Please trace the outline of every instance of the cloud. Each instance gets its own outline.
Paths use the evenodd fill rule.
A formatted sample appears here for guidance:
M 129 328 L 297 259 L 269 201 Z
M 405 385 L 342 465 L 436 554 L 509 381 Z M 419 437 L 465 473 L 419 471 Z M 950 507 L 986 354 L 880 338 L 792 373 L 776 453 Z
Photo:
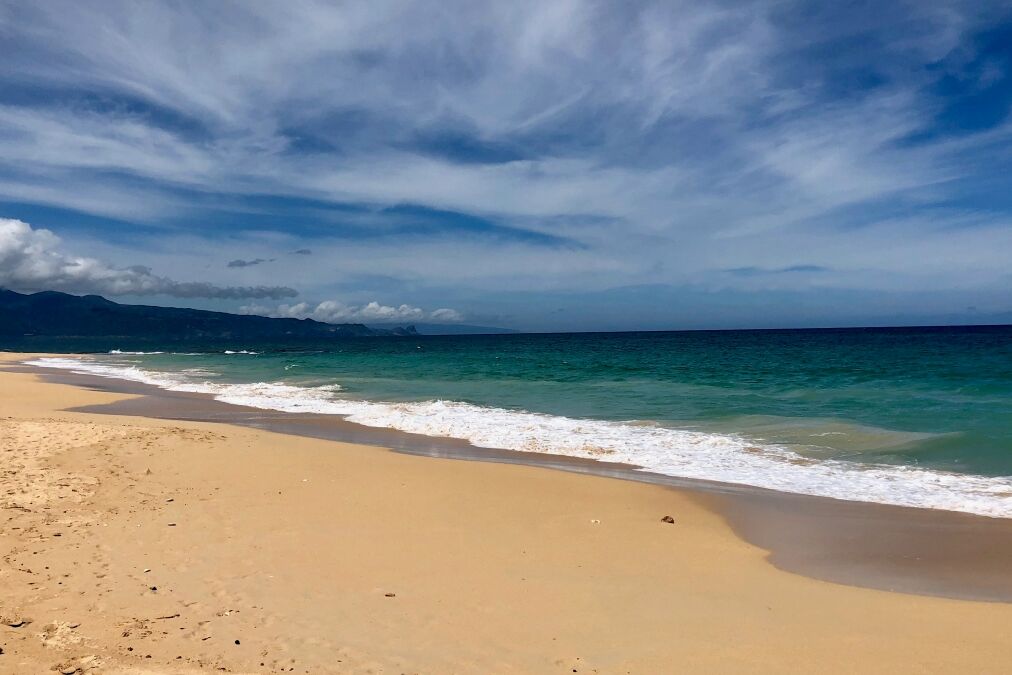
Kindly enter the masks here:
M 32 228 L 29 224 L 18 220 L 0 219 L 0 286 L 23 291 L 58 290 L 76 293 L 93 293 L 117 296 L 122 295 L 166 295 L 179 298 L 246 299 L 277 299 L 297 296 L 295 289 L 279 286 L 256 286 L 250 287 L 220 286 L 205 282 L 182 282 L 153 274 L 151 269 L 143 266 L 115 267 L 94 258 L 71 255 L 60 250 L 60 239 L 49 230 Z
M 743 277 L 770 275 L 778 275 L 800 273 L 822 273 L 831 271 L 830 268 L 818 265 L 806 264 L 799 264 L 778 268 L 763 268 L 752 266 L 733 268 L 724 270 L 730 274 Z
M 442 308 L 433 311 L 430 315 L 431 319 L 438 322 L 447 322 L 452 323 L 462 321 L 463 317 L 461 313 L 456 310 L 447 308 Z
M 897 6 L 868 20 L 853 12 L 783 10 L 777 2 L 750 2 L 731 8 L 720 2 L 564 3 L 515 2 L 504 8 L 453 3 L 433 14 L 423 4 L 395 0 L 378 6 L 334 5 L 309 0 L 282 5 L 250 4 L 182 11 L 170 3 L 111 3 L 106 10 L 28 6 L 6 28 L 15 46 L 20 39 L 34 49 L 10 50 L 10 74 L 0 81 L 11 94 L 0 98 L 0 125 L 12 132 L 4 139 L 2 160 L 14 175 L 0 190 L 102 209 L 101 203 L 141 201 L 168 214 L 183 207 L 173 190 L 183 187 L 234 195 L 257 193 L 390 205 L 413 202 L 431 208 L 540 218 L 583 213 L 621 217 L 625 228 L 669 231 L 673 238 L 702 221 L 715 230 L 793 224 L 844 206 L 882 198 L 910 189 L 934 189 L 951 178 L 955 147 L 938 138 L 915 144 L 902 142 L 931 126 L 939 106 L 930 84 L 943 78 L 958 79 L 975 49 L 974 37 L 994 14 L 957 3 L 941 8 L 929 4 Z M 87 200 L 96 171 L 121 188 L 118 200 Z M 167 193 L 134 198 L 139 181 Z M 975 148 L 988 147 L 986 138 L 966 141 Z
M 269 307 L 261 305 L 248 305 L 240 308 L 240 313 L 276 317 L 304 319 L 308 318 L 327 323 L 365 322 L 370 323 L 400 323 L 430 320 L 449 323 L 462 321 L 464 315 L 453 309 L 443 308 L 428 312 L 420 308 L 405 304 L 390 306 L 374 301 L 359 306 L 349 305 L 336 301 L 323 301 L 314 306 L 304 301 L 293 305 L 283 304 L 276 307 Z
M 241 249 L 279 257 L 271 274 L 315 297 L 334 297 L 364 273 L 397 276 L 426 307 L 472 303 L 471 293 L 545 291 L 513 313 L 534 313 L 551 291 L 597 291 L 641 285 L 860 289 L 868 294 L 924 288 L 973 291 L 1005 285 L 1012 206 L 1006 196 L 1012 164 L 1007 8 L 996 2 L 889 3 L 869 14 L 843 4 L 771 0 L 615 3 L 521 0 L 505 3 L 383 1 L 379 3 L 179 3 L 112 0 L 101 5 L 28 3 L 0 15 L 6 58 L 0 76 L 0 200 L 14 204 L 17 216 L 35 223 L 32 207 L 73 217 L 113 218 L 154 231 L 146 260 L 175 255 L 181 270 L 218 269 L 223 264 L 210 256 L 221 235 L 277 237 L 266 246 Z M 132 249 L 102 259 L 135 263 Z M 354 297 L 389 297 L 385 290 L 364 289 Z M 175 244 L 202 238 L 184 257 Z M 124 223 L 105 224 L 111 243 Z M 815 260 L 832 270 L 803 269 Z
M 271 259 L 256 258 L 256 259 L 247 260 L 237 259 L 230 261 L 227 265 L 228 268 L 242 268 L 259 265 L 265 263 L 274 261 L 275 259 L 271 258 Z

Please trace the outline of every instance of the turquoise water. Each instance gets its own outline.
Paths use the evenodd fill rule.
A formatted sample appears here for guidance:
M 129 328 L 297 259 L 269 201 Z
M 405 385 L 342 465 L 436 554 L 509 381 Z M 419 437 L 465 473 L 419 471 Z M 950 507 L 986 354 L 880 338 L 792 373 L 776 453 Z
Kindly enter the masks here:
M 355 339 L 289 350 L 280 345 L 233 345 L 231 349 L 257 352 L 227 354 L 217 348 L 181 353 L 100 355 L 88 358 L 90 372 L 147 381 L 169 388 L 209 391 L 223 400 L 282 410 L 304 410 L 344 415 L 359 423 L 469 439 L 477 445 L 630 461 L 653 471 L 839 497 L 985 512 L 1012 511 L 1012 343 L 1012 327 L 978 328 L 527 335 Z

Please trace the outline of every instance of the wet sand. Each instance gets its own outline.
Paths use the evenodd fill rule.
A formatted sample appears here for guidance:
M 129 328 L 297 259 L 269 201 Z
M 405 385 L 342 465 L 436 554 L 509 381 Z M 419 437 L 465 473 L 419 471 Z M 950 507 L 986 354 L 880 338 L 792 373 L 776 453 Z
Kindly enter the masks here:
M 104 391 L 132 394 L 136 397 L 107 405 L 80 408 L 81 412 L 235 424 L 286 434 L 376 446 L 411 454 L 454 459 L 520 464 L 650 483 L 683 490 L 724 517 L 742 538 L 768 551 L 771 563 L 784 570 L 839 583 L 895 591 L 964 599 L 1012 602 L 1012 520 L 990 518 L 961 513 L 899 507 L 791 494 L 740 486 L 677 478 L 641 471 L 627 465 L 566 457 L 481 448 L 458 439 L 432 437 L 357 425 L 329 415 L 283 413 L 222 403 L 207 395 L 166 391 L 150 385 L 37 368 L 47 380 Z
M 807 529 L 791 519 L 816 508 L 807 500 L 779 515 L 765 493 L 652 485 L 583 473 L 575 463 L 557 472 L 495 456 L 491 462 L 450 461 L 308 436 L 334 433 L 333 421 L 297 420 L 306 436 L 254 428 L 280 423 L 270 412 L 223 409 L 208 399 L 159 395 L 151 398 L 47 382 L 28 372 L 0 372 L 0 518 L 0 648 L 0 673 L 87 672 L 130 673 L 255 672 L 358 673 L 1005 672 L 1012 642 L 1012 605 L 889 592 L 817 580 L 770 566 L 767 551 L 744 540 L 731 527 L 737 506 L 781 532 Z M 213 417 L 248 415 L 245 425 L 80 411 L 131 405 Z M 940 549 L 951 532 L 1004 526 L 1004 521 L 970 518 L 944 525 L 951 514 L 923 513 Z M 816 500 L 830 509 L 831 527 L 879 528 L 877 508 L 855 515 L 833 500 Z M 740 532 L 758 532 L 754 523 L 741 522 Z M 467 449 L 438 445 L 452 457 Z M 953 568 L 975 564 L 956 557 Z

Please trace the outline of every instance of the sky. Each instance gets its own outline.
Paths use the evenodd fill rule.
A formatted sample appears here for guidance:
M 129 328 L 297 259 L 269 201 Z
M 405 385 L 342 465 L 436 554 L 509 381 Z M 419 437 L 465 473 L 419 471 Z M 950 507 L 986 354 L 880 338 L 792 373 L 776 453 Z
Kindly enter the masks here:
M 18 2 L 0 1 L 0 288 L 103 294 L 118 301 L 371 323 L 471 323 L 534 331 L 663 329 L 1012 322 L 1012 15 L 1007 2 L 580 1 L 424 2 Z

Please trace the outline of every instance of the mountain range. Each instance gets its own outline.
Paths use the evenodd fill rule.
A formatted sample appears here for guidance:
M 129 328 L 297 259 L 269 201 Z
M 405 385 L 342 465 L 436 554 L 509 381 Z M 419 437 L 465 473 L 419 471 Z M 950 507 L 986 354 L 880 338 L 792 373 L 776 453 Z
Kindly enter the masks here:
M 387 329 L 371 327 L 360 324 L 329 324 L 310 319 L 276 318 L 183 308 L 120 304 L 96 295 L 79 296 L 51 291 L 26 294 L 0 289 L 0 337 L 6 342 L 31 342 L 42 338 L 81 339 L 107 338 L 146 342 L 186 342 L 319 340 L 352 337 L 417 335 L 413 327 Z
M 484 326 L 429 324 L 402 326 L 368 326 L 358 323 L 332 324 L 309 319 L 277 318 L 184 308 L 121 304 L 97 295 L 80 296 L 54 291 L 46 291 L 28 294 L 0 289 L 0 347 L 41 349 L 48 345 L 58 348 L 103 349 L 112 340 L 119 346 L 192 343 L 201 344 L 247 342 L 287 344 L 324 341 L 354 337 L 396 337 L 426 335 L 499 334 L 514 331 Z

